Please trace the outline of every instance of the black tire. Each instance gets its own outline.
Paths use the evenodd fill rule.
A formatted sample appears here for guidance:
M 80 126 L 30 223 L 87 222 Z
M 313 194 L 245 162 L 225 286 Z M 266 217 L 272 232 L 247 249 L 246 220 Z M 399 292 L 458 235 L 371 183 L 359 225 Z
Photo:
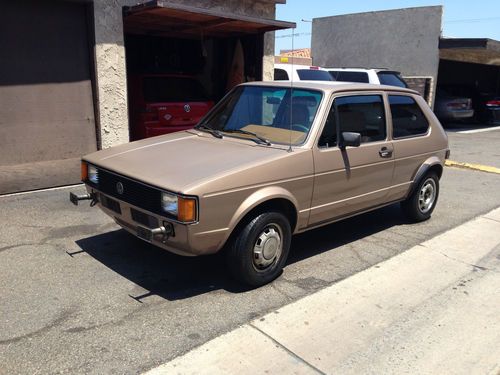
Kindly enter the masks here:
M 405 201 L 401 202 L 402 209 L 405 214 L 411 221 L 418 222 L 424 221 L 430 218 L 438 200 L 439 194 L 439 176 L 434 172 L 429 172 L 420 180 L 416 188 L 410 196 Z M 423 190 L 430 185 L 434 189 L 432 202 L 430 206 L 423 204 L 422 200 L 425 196 L 426 192 Z
M 234 236 L 226 248 L 226 259 L 229 270 L 235 280 L 252 287 L 258 287 L 266 284 L 272 281 L 280 275 L 288 256 L 291 242 L 291 229 L 289 221 L 283 213 L 275 212 L 261 213 L 238 229 Z M 255 250 L 262 245 L 262 251 L 260 254 Z M 274 256 L 269 255 L 273 253 L 273 249 L 275 252 Z M 264 265 L 269 261 L 269 265 Z M 268 259 L 264 255 L 268 255 Z

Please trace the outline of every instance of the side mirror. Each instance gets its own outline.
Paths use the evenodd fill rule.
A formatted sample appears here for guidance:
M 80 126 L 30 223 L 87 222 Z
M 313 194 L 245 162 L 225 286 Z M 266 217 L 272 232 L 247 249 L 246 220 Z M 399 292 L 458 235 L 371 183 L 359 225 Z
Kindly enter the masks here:
M 361 142 L 361 134 L 356 132 L 342 132 L 341 137 L 342 135 L 342 139 L 340 145 L 341 148 L 345 148 L 348 146 L 355 147 L 359 147 Z

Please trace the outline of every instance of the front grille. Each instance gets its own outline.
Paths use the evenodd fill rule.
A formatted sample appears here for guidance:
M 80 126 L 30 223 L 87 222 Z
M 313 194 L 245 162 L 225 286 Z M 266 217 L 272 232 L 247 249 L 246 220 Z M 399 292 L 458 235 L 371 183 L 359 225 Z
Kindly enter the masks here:
M 157 228 L 159 225 L 158 219 L 155 217 L 142 212 L 135 209 L 131 208 L 131 213 L 132 219 L 136 222 L 145 226 L 149 228 Z
M 111 199 L 106 196 L 102 194 L 100 194 L 99 197 L 101 204 L 105 207 L 119 214 L 121 214 L 121 210 L 119 202 L 113 199 Z
M 90 185 L 101 191 L 103 193 L 123 201 L 151 212 L 166 216 L 164 212 L 161 209 L 161 191 L 158 189 L 144 184 L 126 177 L 115 174 L 99 168 L 99 182 L 97 186 L 87 181 Z M 121 183 L 122 189 L 118 188 Z

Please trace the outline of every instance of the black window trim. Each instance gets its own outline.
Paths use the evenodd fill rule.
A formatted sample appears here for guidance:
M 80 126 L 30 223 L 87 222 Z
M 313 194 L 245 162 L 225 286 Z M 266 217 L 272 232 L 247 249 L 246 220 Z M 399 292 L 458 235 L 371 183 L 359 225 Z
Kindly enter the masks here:
M 429 135 L 431 131 L 431 122 L 427 115 L 413 95 L 407 93 L 399 92 L 386 92 L 387 98 L 387 105 L 390 112 L 391 118 L 390 116 L 391 124 L 391 140 L 402 140 L 420 137 L 424 137 Z M 394 127 L 392 113 L 391 106 L 389 98 L 391 96 L 403 96 L 410 97 L 415 103 L 419 108 L 427 122 L 427 131 L 424 133 L 422 133 L 400 137 L 394 137 Z
M 388 112 L 386 106 L 386 102 L 388 106 L 388 97 L 386 101 L 385 97 L 389 93 L 385 91 L 373 91 L 342 92 L 333 92 L 331 95 L 326 112 L 322 120 L 322 125 L 317 134 L 315 144 L 314 144 L 317 149 L 321 151 L 329 151 L 335 149 L 335 148 L 340 149 L 339 145 L 340 135 L 340 126 L 336 126 L 337 138 L 336 146 L 327 147 L 323 147 L 319 145 L 320 138 L 325 126 L 331 106 L 334 105 L 335 109 L 336 124 L 339 123 L 337 106 L 335 99 L 348 96 L 368 96 L 377 95 L 382 98 L 382 104 L 384 112 L 385 122 L 386 137 L 382 140 L 361 143 L 360 148 L 364 145 L 390 141 L 389 140 L 389 131 L 391 132 L 391 140 L 392 138 L 392 112 L 391 115 L 391 128 L 389 129 Z

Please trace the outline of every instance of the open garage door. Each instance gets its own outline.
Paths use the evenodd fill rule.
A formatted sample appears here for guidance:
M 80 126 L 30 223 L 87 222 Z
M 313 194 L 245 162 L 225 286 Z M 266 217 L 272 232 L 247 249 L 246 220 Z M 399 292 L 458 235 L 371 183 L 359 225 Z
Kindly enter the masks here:
M 125 8 L 124 17 L 125 44 L 127 65 L 128 99 L 131 139 L 133 140 L 190 128 L 234 85 L 248 81 L 263 80 L 264 33 L 274 30 L 295 27 L 294 23 L 260 18 L 162 1 L 151 1 L 144 4 Z
M 2 3 L 0 15 L 0 102 L 0 194 L 69 184 L 79 182 L 79 160 L 81 156 L 97 149 L 90 67 L 89 34 L 89 5 L 81 2 L 57 1 L 20 0 Z
M 146 3 L 126 8 L 125 13 L 125 32 L 134 34 L 147 33 L 151 35 L 171 37 L 198 37 L 202 34 L 208 36 L 225 37 L 249 34 L 260 34 L 269 31 L 296 27 L 295 23 L 241 15 L 210 9 L 196 7 L 180 4 L 173 4 L 167 1 L 155 0 Z
M 491 122 L 500 123 L 500 110 L 497 106 L 493 107 L 488 106 L 489 101 L 497 103 L 500 96 L 500 42 L 491 39 L 461 38 L 441 38 L 439 46 L 440 60 L 438 78 L 438 92 L 444 93 L 449 96 L 471 99 L 475 119 L 481 122 Z

